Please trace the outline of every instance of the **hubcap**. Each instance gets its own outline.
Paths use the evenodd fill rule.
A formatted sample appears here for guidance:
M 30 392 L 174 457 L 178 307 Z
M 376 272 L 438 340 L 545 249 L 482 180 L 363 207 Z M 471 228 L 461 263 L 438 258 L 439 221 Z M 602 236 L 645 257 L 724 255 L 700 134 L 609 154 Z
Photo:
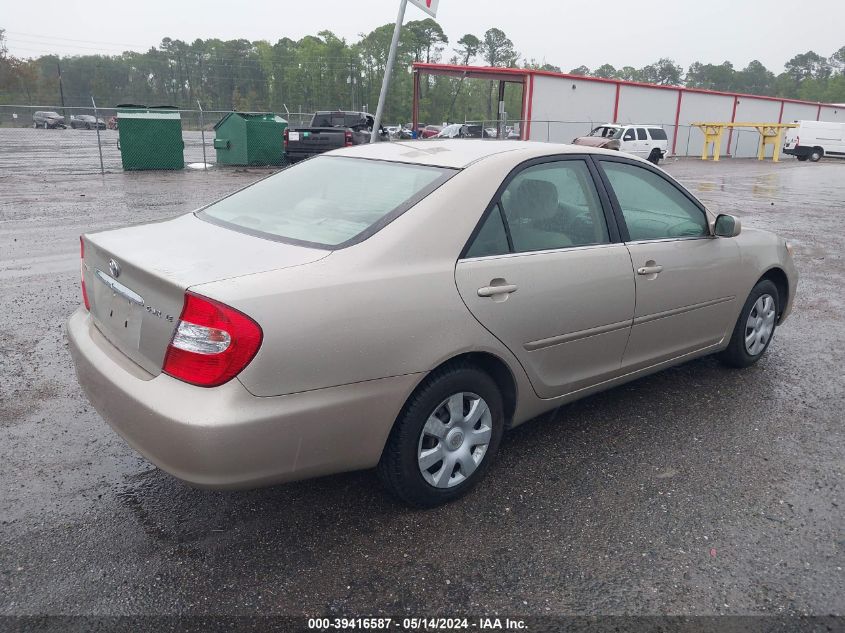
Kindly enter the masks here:
M 486 402 L 475 393 L 461 392 L 452 395 L 439 404 L 429 416 L 422 430 L 418 444 L 418 466 L 425 481 L 434 487 L 447 488 L 457 485 L 469 478 L 481 463 L 488 449 L 492 433 L 492 415 Z
M 748 354 L 752 356 L 756 356 L 762 353 L 771 338 L 775 325 L 776 316 L 775 301 L 771 295 L 765 294 L 759 297 L 750 311 L 745 330 L 745 347 Z

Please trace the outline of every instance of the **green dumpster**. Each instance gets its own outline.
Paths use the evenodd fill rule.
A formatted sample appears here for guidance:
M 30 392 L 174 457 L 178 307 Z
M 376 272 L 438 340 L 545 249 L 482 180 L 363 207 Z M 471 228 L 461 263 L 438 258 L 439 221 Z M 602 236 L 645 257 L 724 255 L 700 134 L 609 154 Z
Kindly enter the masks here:
M 119 135 L 119 146 L 124 170 L 175 170 L 184 168 L 184 143 L 182 137 L 181 117 L 179 112 L 171 107 L 164 106 L 152 107 L 123 104 L 117 106 L 117 119 Z
M 259 166 L 282 165 L 284 161 L 284 131 L 288 125 L 287 121 L 274 113 L 256 113 L 232 112 L 227 114 L 214 125 L 215 135 L 214 145 L 218 164 Z

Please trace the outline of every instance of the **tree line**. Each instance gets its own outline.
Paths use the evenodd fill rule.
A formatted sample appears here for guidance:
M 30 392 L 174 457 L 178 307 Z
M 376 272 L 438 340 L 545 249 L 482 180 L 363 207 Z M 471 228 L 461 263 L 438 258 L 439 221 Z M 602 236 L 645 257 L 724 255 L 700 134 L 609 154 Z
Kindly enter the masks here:
M 296 41 L 285 37 L 274 43 L 266 41 L 199 39 L 189 42 L 168 38 L 145 52 L 128 51 L 118 55 L 47 55 L 23 59 L 8 54 L 3 29 L 0 29 L 0 104 L 59 105 L 59 74 L 66 106 L 89 106 L 92 94 L 103 108 L 123 103 L 176 106 L 190 109 L 200 102 L 205 110 L 228 110 L 290 112 L 340 108 L 375 110 L 394 25 L 385 24 L 349 43 L 327 29 Z M 739 70 L 728 61 L 718 64 L 696 62 L 686 70 L 666 57 L 641 68 L 604 64 L 593 70 L 581 65 L 568 72 L 580 75 L 830 102 L 845 102 L 845 46 L 826 57 L 811 51 L 793 56 L 778 75 L 756 60 Z M 404 122 L 410 119 L 412 87 L 411 64 L 418 61 L 530 68 L 561 72 L 560 67 L 521 56 L 503 30 L 494 27 L 479 36 L 468 33 L 452 44 L 438 22 L 430 18 L 404 24 L 397 60 L 397 68 L 386 105 L 386 122 Z M 493 119 L 497 110 L 494 83 L 448 77 L 425 77 L 421 83 L 421 122 Z M 506 108 L 513 119 L 519 115 L 522 97 L 520 86 L 508 84 L 505 95 Z

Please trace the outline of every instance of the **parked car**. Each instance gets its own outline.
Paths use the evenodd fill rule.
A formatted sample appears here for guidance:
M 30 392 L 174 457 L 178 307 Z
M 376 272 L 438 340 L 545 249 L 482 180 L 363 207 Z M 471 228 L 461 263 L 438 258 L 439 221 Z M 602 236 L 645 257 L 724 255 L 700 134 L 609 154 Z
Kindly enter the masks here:
M 845 158 L 845 123 L 817 121 L 797 121 L 799 127 L 786 129 L 783 153 L 794 156 L 800 161 L 809 161 L 816 162 L 825 156 Z
M 667 134 L 662 127 L 653 125 L 634 124 L 622 125 L 608 123 L 593 129 L 587 136 L 574 138 L 572 144 L 617 150 L 647 159 L 654 164 L 658 164 L 661 159 L 666 157 L 669 151 Z
M 440 133 L 444 126 L 436 125 L 427 125 L 420 129 L 419 137 L 424 138 L 431 138 L 435 136 Z
M 64 117 L 53 111 L 36 111 L 33 115 L 33 128 L 55 129 L 59 128 L 64 130 L 65 126 Z
M 489 129 L 482 130 L 481 124 L 451 124 L 442 128 L 440 132 L 432 138 L 484 138 L 491 137 L 489 133 Z
M 321 111 L 315 113 L 309 127 L 285 128 L 284 141 L 286 156 L 291 163 L 338 148 L 369 143 L 374 125 L 374 116 L 365 112 L 337 111 Z
M 79 380 L 96 410 L 135 448 L 161 468 L 198 486 L 227 488 L 249 487 L 375 466 L 388 489 L 410 505 L 431 506 L 462 496 L 482 478 L 498 450 L 503 432 L 570 401 L 698 357 L 715 354 L 727 365 L 746 368 L 760 360 L 791 310 L 798 278 L 788 242 L 772 233 L 741 228 L 739 218 L 710 211 L 672 177 L 642 159 L 600 149 L 538 142 L 431 141 L 418 152 L 399 142 L 345 148 L 293 166 L 196 211 L 170 220 L 81 236 L 82 306 L 68 319 L 67 332 Z M 678 384 L 679 399 L 689 387 Z
M 100 118 L 96 118 L 91 115 L 82 115 L 74 116 L 73 114 L 70 118 L 70 125 L 72 129 L 82 128 L 87 130 L 99 128 L 100 129 L 106 129 L 106 124 L 104 120 Z

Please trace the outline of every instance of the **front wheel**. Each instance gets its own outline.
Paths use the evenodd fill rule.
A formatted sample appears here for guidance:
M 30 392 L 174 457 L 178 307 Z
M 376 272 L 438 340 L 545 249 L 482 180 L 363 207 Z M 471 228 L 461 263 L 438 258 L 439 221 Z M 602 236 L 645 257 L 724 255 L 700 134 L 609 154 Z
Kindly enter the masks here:
M 490 376 L 476 367 L 463 365 L 440 370 L 431 375 L 405 405 L 390 434 L 378 467 L 379 477 L 390 492 L 407 504 L 419 507 L 433 507 L 456 499 L 470 491 L 483 476 L 498 449 L 504 427 L 504 414 L 502 398 L 497 385 Z
M 734 328 L 728 347 L 719 354 L 719 359 L 727 365 L 739 368 L 747 367 L 757 362 L 767 349 L 775 332 L 780 299 L 777 288 L 771 280 L 761 280 L 754 287 L 745 303 Z

